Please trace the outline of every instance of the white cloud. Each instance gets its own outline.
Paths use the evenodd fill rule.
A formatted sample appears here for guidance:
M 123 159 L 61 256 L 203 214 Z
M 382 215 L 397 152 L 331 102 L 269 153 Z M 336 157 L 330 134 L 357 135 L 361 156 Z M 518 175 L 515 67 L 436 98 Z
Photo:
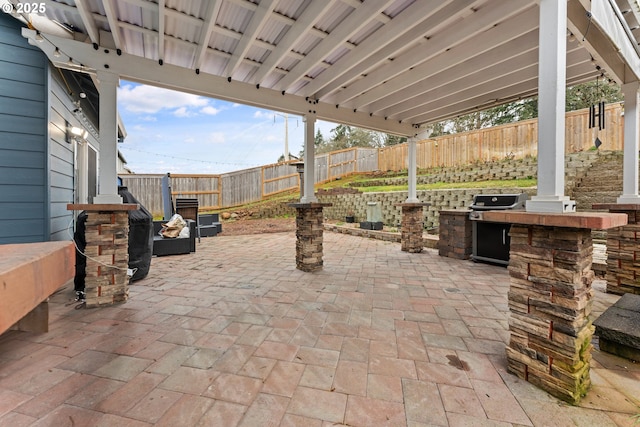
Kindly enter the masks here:
M 173 112 L 174 116 L 179 117 L 188 117 L 192 114 L 188 111 L 187 112 L 187 108 L 183 106 L 177 109 Z
M 271 112 L 261 110 L 257 110 L 256 112 L 255 110 L 253 117 L 256 118 L 271 118 L 273 117 L 273 113 Z
M 225 142 L 225 136 L 223 132 L 214 132 L 210 134 L 209 135 L 209 142 L 216 144 L 221 144 Z
M 200 112 L 209 115 L 214 115 L 218 114 L 221 110 L 216 108 L 212 106 L 206 106 L 200 110 Z
M 202 108 L 208 105 L 209 100 L 205 97 L 144 85 L 125 85 L 118 89 L 118 102 L 128 111 L 133 113 L 154 114 L 164 109 L 172 110 L 182 108 Z

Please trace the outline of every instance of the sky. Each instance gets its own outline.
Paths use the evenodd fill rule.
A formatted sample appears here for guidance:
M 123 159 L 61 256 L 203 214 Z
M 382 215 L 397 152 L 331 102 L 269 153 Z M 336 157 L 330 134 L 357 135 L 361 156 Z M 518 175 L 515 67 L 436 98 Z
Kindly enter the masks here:
M 119 144 L 119 149 L 126 159 L 128 168 L 135 173 L 159 173 L 216 174 L 275 163 L 284 152 L 285 130 L 285 114 L 214 99 L 130 82 L 122 80 L 118 92 L 118 110 L 127 134 L 124 142 Z M 304 125 L 301 116 L 288 115 L 289 152 L 297 157 L 303 149 Z M 319 129 L 324 137 L 328 138 L 336 124 L 317 120 L 314 134 Z

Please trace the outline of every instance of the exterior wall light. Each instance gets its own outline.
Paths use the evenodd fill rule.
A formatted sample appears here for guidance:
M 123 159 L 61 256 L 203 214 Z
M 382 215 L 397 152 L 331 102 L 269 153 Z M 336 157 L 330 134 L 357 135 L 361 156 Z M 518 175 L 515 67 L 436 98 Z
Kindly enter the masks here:
M 67 122 L 66 131 L 66 143 L 72 143 L 73 141 L 80 142 L 84 140 L 88 137 L 89 133 L 87 130 L 79 127 L 71 126 L 71 124 Z

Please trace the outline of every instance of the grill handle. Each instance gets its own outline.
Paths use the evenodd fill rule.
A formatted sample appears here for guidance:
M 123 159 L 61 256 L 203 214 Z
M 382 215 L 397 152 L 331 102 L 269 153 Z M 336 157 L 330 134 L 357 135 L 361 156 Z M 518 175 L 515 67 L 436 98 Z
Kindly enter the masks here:
M 471 210 L 508 210 L 519 208 L 522 207 L 521 202 L 517 202 L 510 205 L 504 206 L 494 206 L 476 205 L 472 204 L 470 207 Z

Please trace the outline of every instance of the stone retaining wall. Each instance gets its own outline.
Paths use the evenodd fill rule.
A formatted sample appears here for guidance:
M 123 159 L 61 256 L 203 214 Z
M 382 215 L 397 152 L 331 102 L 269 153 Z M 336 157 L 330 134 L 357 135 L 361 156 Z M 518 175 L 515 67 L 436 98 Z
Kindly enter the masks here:
M 317 194 L 319 201 L 323 203 L 332 203 L 333 207 L 324 210 L 325 217 L 334 220 L 343 221 L 348 211 L 354 211 L 357 222 L 366 220 L 366 210 L 367 202 L 376 201 L 381 204 L 384 225 L 398 227 L 401 221 L 401 208 L 393 205 L 406 201 L 407 191 L 388 192 L 340 194 Z M 525 178 L 537 175 L 537 158 L 468 165 L 444 169 L 434 174 L 418 177 L 418 183 L 449 182 L 470 182 L 491 179 Z M 525 192 L 531 197 L 538 191 L 534 188 L 523 189 L 515 187 L 500 189 L 451 189 L 418 191 L 418 198 L 423 202 L 431 203 L 430 207 L 424 209 L 424 225 L 428 230 L 439 227 L 439 210 L 464 209 L 470 205 L 475 194 L 499 193 L 500 194 Z M 567 190 L 565 194 L 570 195 L 577 180 L 583 177 L 590 166 L 604 154 L 594 151 L 567 154 L 565 164 L 565 182 Z M 256 218 L 265 218 L 277 216 L 295 216 L 295 210 L 284 203 L 262 208 L 252 216 Z M 407 177 L 398 177 L 381 179 L 383 184 L 406 184 Z
M 401 224 L 401 208 L 394 205 L 405 202 L 408 195 L 408 191 L 399 191 L 395 192 L 376 192 L 356 194 L 345 194 L 320 196 L 319 200 L 323 203 L 331 203 L 333 206 L 324 210 L 325 217 L 334 220 L 343 221 L 349 211 L 353 211 L 357 222 L 366 220 L 366 208 L 368 202 L 378 202 L 381 207 L 383 221 L 385 225 L 397 227 Z M 485 189 L 461 189 L 439 190 L 424 190 L 416 192 L 419 201 L 432 204 L 423 209 L 423 219 L 425 228 L 432 229 L 439 227 L 439 210 L 465 209 L 471 204 L 474 195 L 484 193 L 495 193 L 500 194 L 525 192 L 531 196 L 536 193 L 535 188 L 524 189 L 520 188 L 489 188 Z
M 448 182 L 453 183 L 494 180 L 524 179 L 537 177 L 537 158 L 527 157 L 529 158 L 498 161 L 444 168 L 421 171 L 426 174 L 417 177 L 418 184 L 431 184 L 441 182 Z M 569 194 L 575 184 L 576 180 L 583 176 L 586 169 L 603 154 L 597 151 L 587 151 L 567 154 L 565 160 L 565 173 L 566 193 Z M 373 185 L 407 185 L 407 178 L 406 173 L 404 176 L 385 178 L 365 183 L 351 183 L 353 187 Z

